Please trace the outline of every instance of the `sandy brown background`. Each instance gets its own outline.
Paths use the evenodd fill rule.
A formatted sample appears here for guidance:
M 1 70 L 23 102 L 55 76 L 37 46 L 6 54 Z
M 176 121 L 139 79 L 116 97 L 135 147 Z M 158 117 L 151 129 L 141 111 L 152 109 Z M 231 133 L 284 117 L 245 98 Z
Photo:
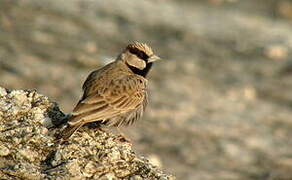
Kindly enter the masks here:
M 192 180 L 259 180 L 287 180 L 292 179 L 292 76 L 292 1 L 286 0 L 163 0 L 156 1 L 152 0 L 137 1 L 133 0 L 72 0 L 68 1 L 50 0 L 16 0 L 12 1 L 0 0 L 0 86 L 15 89 L 35 89 L 60 104 L 60 108 L 69 113 L 81 95 L 81 85 L 88 74 L 93 70 L 111 61 L 130 42 L 134 40 L 145 42 L 152 46 L 155 52 L 165 60 L 155 65 L 149 76 L 151 100 L 145 117 L 134 126 L 123 130 L 132 140 L 137 153 L 145 156 L 179 179 Z

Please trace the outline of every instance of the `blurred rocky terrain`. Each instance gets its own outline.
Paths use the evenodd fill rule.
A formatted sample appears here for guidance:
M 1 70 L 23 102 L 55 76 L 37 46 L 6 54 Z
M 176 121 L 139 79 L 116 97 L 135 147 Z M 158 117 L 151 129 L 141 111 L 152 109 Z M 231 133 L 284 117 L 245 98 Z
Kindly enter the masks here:
M 150 44 L 156 53 L 165 60 L 156 64 L 150 74 L 150 103 L 143 119 L 135 125 L 124 130 L 131 139 L 135 150 L 163 169 L 174 174 L 178 179 L 231 180 L 287 180 L 292 179 L 292 110 L 292 77 L 292 0 L 162 0 L 158 1 L 112 0 L 76 0 L 64 1 L 52 0 L 48 1 L 40 0 L 0 0 L 0 85 L 7 88 L 26 89 L 36 89 L 60 104 L 61 109 L 69 113 L 81 95 L 81 85 L 89 72 L 111 61 L 129 42 L 136 40 Z
M 84 131 L 80 131 L 67 142 L 59 143 L 55 140 L 61 129 L 53 125 L 63 120 L 67 117 L 59 110 L 57 104 L 50 102 L 47 97 L 39 94 L 35 91 L 14 90 L 10 92 L 0 86 L 0 130 L 1 134 L 0 139 L 0 178 L 13 180 L 18 179 L 36 180 L 47 179 L 65 179 L 130 179 L 134 180 L 149 179 L 174 180 L 173 176 L 165 174 L 159 170 L 144 158 L 136 156 L 131 147 L 131 143 L 125 141 L 119 136 L 107 132 L 94 129 L 83 128 Z

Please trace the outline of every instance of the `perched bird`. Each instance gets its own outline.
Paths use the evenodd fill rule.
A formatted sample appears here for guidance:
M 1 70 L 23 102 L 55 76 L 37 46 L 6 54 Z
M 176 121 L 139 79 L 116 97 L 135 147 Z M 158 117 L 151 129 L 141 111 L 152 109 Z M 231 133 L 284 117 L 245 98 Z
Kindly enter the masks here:
M 66 141 L 73 133 L 86 123 L 97 122 L 107 126 L 114 126 L 118 127 L 122 125 L 130 125 L 141 117 L 147 104 L 147 81 L 146 77 L 154 61 L 161 59 L 154 54 L 151 48 L 143 43 L 135 42 L 128 45 L 125 49 L 116 59 L 116 60 L 101 68 L 92 72 L 87 78 L 82 87 L 84 94 L 74 109 L 70 118 L 69 118 L 67 127 L 61 132 L 61 138 Z

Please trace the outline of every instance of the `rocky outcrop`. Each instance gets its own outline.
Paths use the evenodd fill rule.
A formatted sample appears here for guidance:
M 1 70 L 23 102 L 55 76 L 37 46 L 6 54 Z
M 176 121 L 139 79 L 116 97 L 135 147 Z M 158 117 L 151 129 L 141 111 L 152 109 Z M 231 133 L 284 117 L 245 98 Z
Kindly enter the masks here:
M 61 128 L 54 126 L 65 119 L 67 116 L 60 111 L 57 104 L 50 101 L 47 97 L 30 90 L 17 90 L 9 91 L 0 87 L 0 175 L 1 179 L 174 179 L 174 177 L 161 171 L 151 164 L 144 158 L 138 157 L 132 149 L 132 144 L 109 132 L 86 127 L 82 128 L 72 136 L 68 142 L 60 144 L 56 143 L 56 136 L 60 131 Z

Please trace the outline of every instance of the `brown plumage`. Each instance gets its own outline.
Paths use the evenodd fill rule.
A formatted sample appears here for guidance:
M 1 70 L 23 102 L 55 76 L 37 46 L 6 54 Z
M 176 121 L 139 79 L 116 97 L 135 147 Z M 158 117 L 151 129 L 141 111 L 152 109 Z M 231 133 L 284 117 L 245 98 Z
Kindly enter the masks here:
M 83 96 L 74 109 L 72 115 L 68 121 L 68 126 L 61 132 L 62 139 L 66 140 L 78 129 L 86 123 L 95 122 L 97 121 L 106 126 L 113 126 L 130 125 L 142 116 L 143 113 L 147 104 L 147 81 L 146 77 L 151 67 L 153 62 L 159 59 L 159 57 L 153 54 L 152 49 L 145 44 L 136 42 L 135 43 L 129 44 L 123 52 L 117 57 L 115 61 L 91 73 L 87 78 L 82 87 L 84 92 Z

